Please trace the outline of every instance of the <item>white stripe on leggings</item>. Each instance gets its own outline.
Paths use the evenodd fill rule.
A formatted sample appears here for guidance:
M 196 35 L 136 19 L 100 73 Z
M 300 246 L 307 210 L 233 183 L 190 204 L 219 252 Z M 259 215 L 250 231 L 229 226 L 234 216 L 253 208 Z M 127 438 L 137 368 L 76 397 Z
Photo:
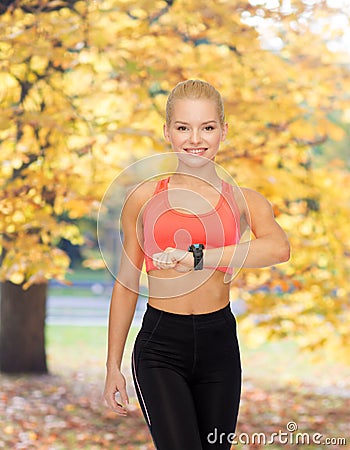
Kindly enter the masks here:
M 138 391 L 140 395 L 144 409 L 146 413 L 147 419 L 149 426 L 151 426 L 151 422 L 145 402 L 142 393 L 137 377 L 136 373 L 135 358 L 134 351 L 133 349 L 132 356 L 132 368 L 135 380 L 137 385 Z

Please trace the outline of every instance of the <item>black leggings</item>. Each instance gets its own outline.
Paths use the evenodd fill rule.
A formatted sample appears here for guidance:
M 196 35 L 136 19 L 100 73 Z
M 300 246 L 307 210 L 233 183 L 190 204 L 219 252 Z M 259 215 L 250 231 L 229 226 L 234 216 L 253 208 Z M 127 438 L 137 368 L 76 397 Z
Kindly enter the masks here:
M 236 322 L 228 304 L 225 308 L 206 314 L 185 315 L 166 312 L 147 305 L 141 328 L 136 339 L 132 355 L 132 373 L 138 399 L 157 450 L 201 450 L 230 449 L 236 425 L 241 391 L 241 369 L 239 349 L 236 333 Z

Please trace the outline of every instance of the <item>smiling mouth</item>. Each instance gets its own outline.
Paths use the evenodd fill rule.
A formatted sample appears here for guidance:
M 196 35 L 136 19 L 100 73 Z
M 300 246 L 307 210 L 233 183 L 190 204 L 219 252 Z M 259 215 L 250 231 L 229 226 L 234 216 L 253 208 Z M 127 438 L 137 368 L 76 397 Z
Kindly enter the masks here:
M 184 149 L 186 152 L 194 155 L 200 155 L 204 153 L 207 149 L 208 148 L 188 148 Z

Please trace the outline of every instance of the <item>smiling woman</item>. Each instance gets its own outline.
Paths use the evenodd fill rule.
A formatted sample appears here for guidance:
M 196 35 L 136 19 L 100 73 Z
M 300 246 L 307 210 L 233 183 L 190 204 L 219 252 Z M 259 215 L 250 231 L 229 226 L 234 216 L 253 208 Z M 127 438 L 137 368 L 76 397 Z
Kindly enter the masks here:
M 139 184 L 126 198 L 121 218 L 124 238 L 120 267 L 111 299 L 106 383 L 104 397 L 110 408 L 120 415 L 126 415 L 128 399 L 124 377 L 120 370 L 125 343 L 136 306 L 139 278 L 144 259 L 148 278 L 149 298 L 141 328 L 136 338 L 132 356 L 132 370 L 137 396 L 157 450 L 201 450 L 230 449 L 229 442 L 213 442 L 209 438 L 215 429 L 220 433 L 230 434 L 235 431 L 240 399 L 241 383 L 241 366 L 235 318 L 230 309 L 230 284 L 234 278 L 233 273 L 243 267 L 263 267 L 286 261 L 289 257 L 289 245 L 285 234 L 276 222 L 269 202 L 261 195 L 249 189 L 239 189 L 219 177 L 214 161 L 221 143 L 226 138 L 228 126 L 225 122 L 221 96 L 215 88 L 204 81 L 188 80 L 177 85 L 168 98 L 164 134 L 179 162 L 172 176 Z M 240 242 L 242 234 L 250 227 L 255 239 L 249 242 Z M 117 393 L 122 397 L 119 404 L 115 397 Z

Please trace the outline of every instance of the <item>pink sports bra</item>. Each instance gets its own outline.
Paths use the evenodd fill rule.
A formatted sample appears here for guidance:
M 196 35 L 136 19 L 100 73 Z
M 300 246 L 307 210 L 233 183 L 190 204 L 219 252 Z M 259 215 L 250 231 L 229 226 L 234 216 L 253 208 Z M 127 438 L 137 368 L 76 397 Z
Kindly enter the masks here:
M 146 271 L 157 270 L 153 263 L 152 255 L 165 250 L 168 247 L 178 248 L 186 251 L 190 245 L 196 243 L 203 243 L 206 249 L 217 248 L 237 244 L 240 238 L 240 215 L 238 207 L 234 198 L 232 185 L 222 180 L 222 191 L 216 207 L 210 211 L 202 214 L 190 214 L 179 211 L 171 207 L 168 197 L 168 185 L 170 177 L 158 181 L 154 194 L 148 202 L 143 213 L 144 248 Z M 220 266 L 212 268 L 224 272 L 233 273 L 233 268 Z

